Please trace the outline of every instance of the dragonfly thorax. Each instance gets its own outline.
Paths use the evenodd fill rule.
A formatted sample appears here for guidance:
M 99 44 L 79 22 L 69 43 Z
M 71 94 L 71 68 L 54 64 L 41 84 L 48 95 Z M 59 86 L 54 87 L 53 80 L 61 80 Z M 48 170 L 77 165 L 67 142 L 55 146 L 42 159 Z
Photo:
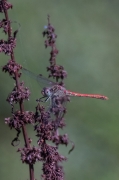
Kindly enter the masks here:
M 41 92 L 43 96 L 48 97 L 62 97 L 66 95 L 66 89 L 63 87 L 59 85 L 54 85 L 54 86 L 46 88 L 43 88 L 42 92 Z

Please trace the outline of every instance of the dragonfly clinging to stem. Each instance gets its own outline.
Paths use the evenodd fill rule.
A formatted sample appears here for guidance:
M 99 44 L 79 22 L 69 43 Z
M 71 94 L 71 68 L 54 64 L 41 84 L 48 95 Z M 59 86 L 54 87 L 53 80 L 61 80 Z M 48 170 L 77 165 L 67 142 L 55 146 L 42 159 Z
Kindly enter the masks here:
M 86 94 L 78 93 L 70 91 L 63 87 L 52 81 L 47 78 L 46 78 L 41 75 L 36 75 L 30 71 L 24 68 L 22 68 L 22 70 L 24 73 L 38 81 L 38 83 L 42 84 L 40 83 L 42 83 L 46 85 L 48 87 L 43 88 L 43 90 L 41 92 L 44 98 L 45 97 L 46 97 L 48 101 L 50 98 L 50 100 L 54 97 L 60 97 L 58 98 L 62 97 L 61 98 L 66 96 L 70 96 L 85 97 L 100 99 L 104 100 L 108 100 L 108 97 L 104 96 L 105 95 L 93 94 Z

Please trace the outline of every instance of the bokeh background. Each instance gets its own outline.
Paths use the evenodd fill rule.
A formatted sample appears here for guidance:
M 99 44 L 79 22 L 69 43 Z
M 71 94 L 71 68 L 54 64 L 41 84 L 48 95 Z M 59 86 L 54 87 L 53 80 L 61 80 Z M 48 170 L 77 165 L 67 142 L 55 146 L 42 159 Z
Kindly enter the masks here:
M 60 154 L 67 156 L 68 160 L 63 164 L 65 172 L 65 180 L 96 180 L 119 180 L 119 8 L 119 0 L 74 0 L 48 0 L 29 0 L 18 0 L 20 1 L 10 0 L 13 5 L 13 10 L 8 11 L 12 21 L 16 21 L 21 24 L 21 28 L 17 37 L 17 46 L 15 53 L 16 61 L 23 65 L 26 68 L 38 74 L 40 73 L 47 76 L 46 67 L 50 64 L 48 63 L 50 49 L 45 49 L 42 34 L 45 25 L 47 25 L 47 14 L 51 15 L 51 22 L 55 29 L 58 36 L 57 41 L 57 48 L 60 50 L 57 58 L 57 63 L 64 66 L 64 67 L 68 73 L 68 76 L 65 82 L 68 89 L 76 92 L 101 94 L 108 96 L 109 100 L 105 101 L 94 99 L 72 97 L 71 102 L 67 104 L 66 127 L 61 133 L 67 133 L 69 137 L 75 144 L 75 150 L 68 156 L 68 152 L 71 147 L 71 144 L 67 147 L 60 147 Z M 2 72 L 0 72 L 0 77 L 1 81 L 0 86 L 0 167 L 0 180 L 16 180 L 29 179 L 28 167 L 20 162 L 20 155 L 16 152 L 18 147 L 12 147 L 10 143 L 17 133 L 13 130 L 11 131 L 4 123 L 4 118 L 11 116 L 10 112 L 11 110 L 9 105 L 6 101 L 6 98 L 13 88 L 14 83 L 12 79 Z M 35 110 L 36 102 L 35 100 L 41 96 L 40 92 L 41 88 L 35 81 L 23 75 L 21 79 L 25 81 L 26 85 L 31 89 L 31 100 L 25 103 L 25 110 Z M 35 166 L 35 178 L 40 179 L 42 164 L 38 162 Z M 9 60 L 9 56 L 6 56 L 0 53 L 0 66 L 3 66 Z M 30 137 L 33 138 L 33 144 L 36 144 L 35 134 L 33 131 L 33 127 L 28 126 L 28 132 Z M 19 28 L 17 23 L 12 23 L 14 30 Z M 25 144 L 22 140 L 22 135 L 20 135 L 21 142 L 20 147 L 21 147 Z M 4 38 L 4 35 L 1 31 L 0 35 L 0 39 Z M 1 19 L 4 15 L 0 15 Z

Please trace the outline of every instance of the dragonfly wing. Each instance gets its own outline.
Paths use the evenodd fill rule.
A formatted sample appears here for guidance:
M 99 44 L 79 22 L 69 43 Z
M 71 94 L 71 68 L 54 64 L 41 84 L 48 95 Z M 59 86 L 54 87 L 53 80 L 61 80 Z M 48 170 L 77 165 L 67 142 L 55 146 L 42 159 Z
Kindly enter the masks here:
M 28 76 L 36 80 L 39 84 L 43 84 L 48 86 L 52 86 L 57 84 L 56 83 L 52 81 L 47 78 L 46 78 L 41 75 L 37 75 L 30 71 L 24 68 L 22 68 L 22 72 Z
M 50 86 L 56 85 L 56 83 L 47 78 L 46 78 L 41 75 L 37 75 L 37 82 L 40 83 Z
M 24 68 L 22 68 L 22 72 L 28 76 L 36 80 L 37 80 L 37 75 L 36 75 L 30 71 Z

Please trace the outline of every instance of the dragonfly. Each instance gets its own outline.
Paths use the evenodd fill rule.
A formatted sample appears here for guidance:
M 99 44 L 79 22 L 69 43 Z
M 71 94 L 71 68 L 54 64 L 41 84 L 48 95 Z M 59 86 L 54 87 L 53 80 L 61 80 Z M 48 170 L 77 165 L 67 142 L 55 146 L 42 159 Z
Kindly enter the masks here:
M 39 83 L 41 84 L 41 83 L 46 85 L 41 92 L 43 96 L 43 97 L 39 99 L 46 98 L 46 101 L 50 100 L 52 102 L 53 99 L 56 98 L 71 97 L 71 96 L 82 97 L 94 98 L 104 100 L 108 100 L 108 97 L 104 96 L 105 95 L 95 94 L 85 94 L 74 92 L 68 90 L 64 87 L 59 85 L 56 83 L 52 81 L 47 78 L 46 78 L 39 74 L 40 75 L 37 75 L 30 71 L 24 68 L 22 68 L 23 73 L 34 79 Z

